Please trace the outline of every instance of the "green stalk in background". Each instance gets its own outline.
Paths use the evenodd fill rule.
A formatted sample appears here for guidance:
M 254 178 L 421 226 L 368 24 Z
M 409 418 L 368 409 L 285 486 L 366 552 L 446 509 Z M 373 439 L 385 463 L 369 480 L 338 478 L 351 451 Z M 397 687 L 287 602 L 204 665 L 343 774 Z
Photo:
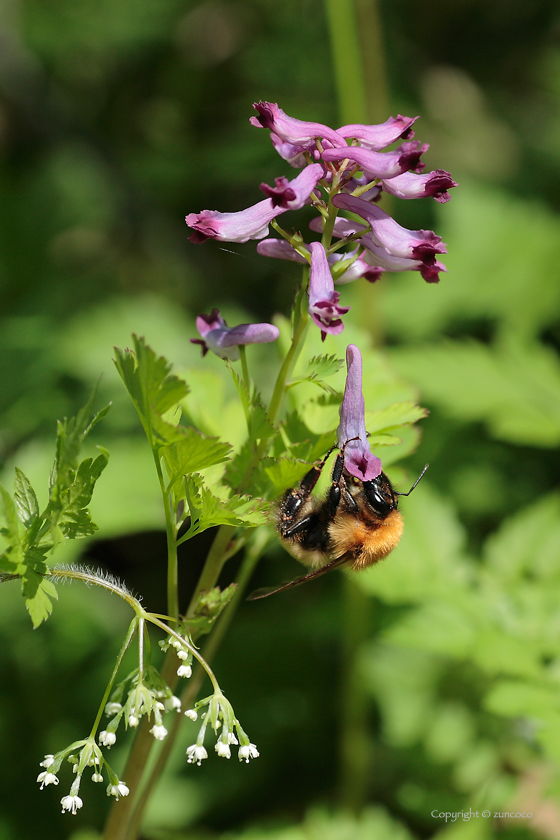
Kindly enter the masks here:
M 341 124 L 384 122 L 387 118 L 387 89 L 378 6 L 376 0 L 325 0 L 325 11 L 329 30 L 335 88 L 337 92 L 339 117 Z M 340 719 L 339 751 L 340 755 L 339 798 L 341 806 L 358 812 L 366 805 L 366 781 L 372 769 L 369 740 L 368 715 L 369 702 L 358 668 L 360 651 L 370 636 L 367 618 L 370 600 L 352 578 L 345 578 L 343 589 L 344 596 L 343 615 L 343 650 L 344 662 L 340 695 Z M 364 290 L 356 311 L 362 314 L 360 321 L 373 335 L 375 343 L 379 345 L 383 330 L 379 325 L 378 288 Z

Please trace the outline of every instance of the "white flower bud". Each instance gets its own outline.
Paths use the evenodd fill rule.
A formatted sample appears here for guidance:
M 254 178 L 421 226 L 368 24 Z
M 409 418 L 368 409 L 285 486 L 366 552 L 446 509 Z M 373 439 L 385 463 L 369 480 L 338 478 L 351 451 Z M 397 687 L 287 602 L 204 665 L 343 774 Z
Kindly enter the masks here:
M 154 725 L 150 731 L 150 732 L 156 740 L 164 740 L 168 733 L 166 728 L 162 725 Z
M 192 669 L 190 665 L 182 665 L 177 669 L 177 674 L 179 677 L 190 678 L 192 674 Z
M 231 756 L 231 752 L 230 747 L 226 742 L 225 744 L 222 740 L 218 740 L 215 745 L 215 749 L 218 755 L 218 756 L 227 758 L 228 760 Z
M 107 794 L 111 796 L 115 796 L 117 801 L 121 796 L 127 796 L 129 793 L 129 789 L 127 785 L 123 782 L 119 781 L 117 785 L 109 784 L 107 788 Z
M 165 708 L 168 710 L 174 710 L 181 711 L 181 700 L 177 696 L 173 695 L 165 700 Z
M 100 746 L 111 747 L 116 741 L 116 735 L 115 733 L 104 730 L 99 735 L 98 739 Z
M 41 782 L 40 787 L 41 791 L 46 785 L 53 784 L 57 785 L 60 782 L 56 775 L 46 770 L 39 774 L 37 778 L 37 782 Z
M 193 744 L 187 748 L 186 755 L 187 753 L 187 763 L 195 763 L 200 766 L 202 760 L 208 757 L 207 751 L 203 745 Z
M 249 763 L 250 758 L 255 758 L 259 757 L 259 752 L 254 744 L 250 743 L 251 744 L 241 746 L 238 752 L 238 756 L 240 761 L 244 760 Z
M 197 711 L 193 709 L 189 709 L 184 712 L 185 717 L 186 716 L 193 721 L 196 721 L 198 717 Z

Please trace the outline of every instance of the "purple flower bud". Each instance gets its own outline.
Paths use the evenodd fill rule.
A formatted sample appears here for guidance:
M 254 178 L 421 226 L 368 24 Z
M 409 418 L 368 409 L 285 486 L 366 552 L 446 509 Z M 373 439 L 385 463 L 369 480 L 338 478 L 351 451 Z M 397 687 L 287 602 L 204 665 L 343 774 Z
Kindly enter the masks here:
M 377 151 L 384 148 L 398 139 L 408 139 L 414 136 L 411 126 L 419 117 L 409 118 L 398 114 L 397 118 L 390 117 L 385 123 L 376 125 L 351 124 L 338 129 L 337 133 L 348 139 L 352 138 L 359 141 L 360 146 Z
M 309 291 L 309 312 L 314 322 L 321 330 L 322 339 L 324 340 L 327 333 L 334 335 L 340 334 L 344 328 L 341 317 L 349 311 L 349 307 L 341 307 L 337 304 L 341 296 L 334 289 L 334 282 L 328 264 L 326 253 L 321 243 L 313 241 L 310 245 L 311 259 L 311 265 Z
M 409 172 L 402 174 L 387 181 L 382 181 L 382 186 L 384 191 L 402 199 L 412 199 L 426 197 L 433 197 L 438 203 L 444 203 L 451 199 L 447 190 L 458 185 L 448 172 L 439 169 L 425 174 L 416 174 Z
M 377 152 L 357 146 L 325 149 L 321 154 L 324 161 L 340 161 L 348 159 L 354 162 L 370 176 L 370 180 L 374 178 L 390 179 L 423 165 L 419 163 L 421 154 L 428 149 L 428 145 L 413 141 L 402 145 L 398 150 L 390 152 Z
M 217 309 L 213 309 L 210 315 L 200 314 L 196 320 L 196 327 L 202 338 L 198 339 L 191 339 L 191 343 L 202 345 L 203 357 L 210 349 L 221 358 L 233 361 L 239 359 L 239 352 L 237 348 L 240 345 L 271 342 L 277 339 L 280 331 L 273 325 L 267 323 L 251 324 L 243 324 L 229 328 Z
M 324 171 L 322 165 L 317 163 L 306 166 L 298 176 L 291 182 L 284 176 L 275 179 L 276 187 L 271 187 L 265 184 L 261 184 L 261 189 L 271 200 L 274 207 L 281 207 L 285 209 L 300 209 L 308 200 L 312 192 L 323 175 Z
M 328 139 L 336 146 L 344 145 L 345 141 L 342 136 L 332 129 L 322 124 L 304 121 L 289 117 L 277 104 L 261 101 L 253 105 L 259 116 L 250 118 L 251 125 L 268 128 L 282 140 L 291 144 L 308 148 L 315 148 L 315 139 Z
M 337 433 L 338 445 L 341 450 L 344 446 L 344 466 L 351 475 L 363 481 L 369 481 L 379 476 L 382 470 L 381 460 L 372 454 L 368 442 L 365 425 L 365 405 L 362 393 L 362 360 L 359 348 L 354 345 L 349 345 L 346 352 L 347 374 L 344 395 L 340 410 L 340 422 Z
M 374 242 L 387 250 L 392 256 L 413 258 L 419 260 L 426 265 L 433 266 L 435 262 L 435 255 L 441 253 L 447 253 L 447 249 L 441 238 L 431 231 L 421 230 L 412 231 L 402 227 L 380 208 L 357 197 L 341 194 L 337 194 L 331 202 L 337 207 L 355 213 L 360 216 L 371 225 L 372 231 L 371 236 Z

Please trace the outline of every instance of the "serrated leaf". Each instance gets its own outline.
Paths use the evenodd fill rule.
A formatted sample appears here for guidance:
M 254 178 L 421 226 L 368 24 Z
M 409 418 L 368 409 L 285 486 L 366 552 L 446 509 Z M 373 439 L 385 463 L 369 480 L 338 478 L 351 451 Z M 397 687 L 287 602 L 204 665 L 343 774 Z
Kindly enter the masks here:
M 25 593 L 26 595 L 25 604 L 31 619 L 34 628 L 36 628 L 45 620 L 49 617 L 52 612 L 53 607 L 52 600 L 58 598 L 57 592 L 52 582 L 31 571 L 28 578 L 29 585 L 28 589 L 32 594 Z
M 252 441 L 270 438 L 275 432 L 275 428 L 268 418 L 267 413 L 262 404 L 260 396 L 255 388 L 250 392 L 244 381 L 230 365 L 230 370 L 247 418 L 249 437 Z
M 391 350 L 391 358 L 399 369 L 407 376 L 418 383 L 426 397 L 443 408 L 448 415 L 464 421 L 486 421 L 494 437 L 515 443 L 542 446 L 557 446 L 560 441 L 560 367 L 557 354 L 550 349 L 533 342 L 522 343 L 518 338 L 512 338 L 502 344 L 493 346 L 474 341 L 449 341 L 421 347 Z
M 366 430 L 372 435 L 378 432 L 387 432 L 401 426 L 414 423 L 428 415 L 428 410 L 418 405 L 413 401 L 406 401 L 395 403 L 382 410 L 365 412 Z
M 275 459 L 271 458 L 267 458 L 263 460 L 262 470 L 268 480 L 272 485 L 274 491 L 274 495 L 279 495 L 289 488 L 297 486 L 306 473 L 310 470 L 313 465 L 299 460 L 288 458 Z
M 191 518 L 191 525 L 183 539 L 187 539 L 211 527 L 224 524 L 249 527 L 255 527 L 266 522 L 266 512 L 270 506 L 257 499 L 245 496 L 239 496 L 235 495 L 226 501 L 215 496 L 202 482 L 201 477 L 195 474 L 185 479 L 185 492 Z
M 35 518 L 39 516 L 39 507 L 37 497 L 29 481 L 22 471 L 16 467 L 15 470 L 16 475 L 14 489 L 14 499 L 19 517 L 27 529 L 29 528 Z
M 189 390 L 185 382 L 171 373 L 171 364 L 163 357 L 158 357 L 142 337 L 133 336 L 134 351 L 115 348 L 116 357 L 115 364 L 135 407 L 150 442 L 160 445 L 174 439 L 172 432 L 175 426 L 165 421 L 161 418 L 188 394 Z M 156 437 L 154 442 L 154 432 Z
M 215 438 L 205 437 L 192 427 L 181 427 L 181 438 L 176 442 L 171 444 L 163 449 L 163 455 L 171 486 L 184 476 L 223 462 L 227 460 L 231 449 L 230 445 Z
M 333 394 L 339 394 L 332 386 L 325 383 L 323 379 L 336 374 L 345 362 L 334 355 L 322 355 L 320 356 L 314 356 L 308 363 L 307 368 L 296 377 L 290 381 L 289 386 L 290 387 L 307 381 L 313 383 L 328 393 Z

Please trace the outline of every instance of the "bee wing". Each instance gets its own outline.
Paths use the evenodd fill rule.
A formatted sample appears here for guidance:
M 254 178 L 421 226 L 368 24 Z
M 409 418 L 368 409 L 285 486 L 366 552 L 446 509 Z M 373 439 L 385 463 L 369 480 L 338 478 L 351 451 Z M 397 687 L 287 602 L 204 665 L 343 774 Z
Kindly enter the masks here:
M 297 586 L 322 575 L 344 564 L 348 559 L 346 553 L 340 557 L 334 559 L 325 565 L 309 573 L 297 578 L 278 587 L 266 587 L 255 590 L 246 599 L 250 601 L 261 599 L 293 587 Z

